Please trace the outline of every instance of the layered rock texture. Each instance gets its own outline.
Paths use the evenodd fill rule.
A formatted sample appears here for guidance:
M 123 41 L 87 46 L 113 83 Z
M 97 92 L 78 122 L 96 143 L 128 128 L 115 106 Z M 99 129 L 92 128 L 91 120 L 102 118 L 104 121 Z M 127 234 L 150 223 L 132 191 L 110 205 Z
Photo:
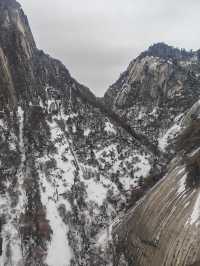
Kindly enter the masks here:
M 26 17 L 20 5 L 14 0 L 0 0 L 0 265 L 5 266 L 87 266 L 112 265 L 118 258 L 113 252 L 111 228 L 112 223 L 119 215 L 123 216 L 166 172 L 168 162 L 176 152 L 173 140 L 180 131 L 182 120 L 186 112 L 199 97 L 200 68 L 198 52 L 186 52 L 161 44 L 155 45 L 132 62 L 128 69 L 108 91 L 105 98 L 100 100 L 95 97 L 90 90 L 76 81 L 61 62 L 52 58 L 37 48 Z M 170 166 L 181 164 L 181 154 Z M 121 230 L 123 246 L 129 242 Z M 156 214 L 149 231 L 156 227 Z M 115 103 L 113 109 L 108 108 L 111 101 Z M 190 124 L 190 114 L 184 119 Z M 131 226 L 127 223 L 126 233 Z M 185 143 L 185 148 L 193 143 Z M 152 236 L 147 235 L 147 243 Z M 118 263 L 127 263 L 121 259 Z M 188 205 L 186 210 L 192 212 Z M 185 153 L 193 152 L 192 148 Z M 198 110 L 197 104 L 193 110 Z M 191 185 L 196 182 L 191 179 Z M 191 197 L 195 200 L 194 192 Z M 131 261 L 128 265 L 135 265 Z M 141 224 L 146 224 L 145 219 Z
M 198 52 L 187 52 L 184 50 L 179 50 L 162 43 L 154 45 L 131 62 L 128 68 L 120 77 L 117 82 L 112 85 L 105 94 L 104 100 L 107 105 L 112 107 L 113 110 L 122 117 L 139 132 L 141 132 L 154 142 L 158 142 L 160 149 L 164 150 L 166 144 L 162 137 L 166 131 L 166 128 L 170 128 L 174 123 L 179 120 L 181 116 L 198 98 L 200 91 L 200 78 L 199 74 L 200 68 Z M 109 104 L 114 101 L 114 105 Z
M 129 211 L 123 219 L 118 221 L 113 228 L 114 239 L 117 249 L 115 265 L 120 265 L 120 257 L 124 255 L 129 265 L 152 266 L 185 265 L 200 265 L 200 251 L 199 247 L 200 239 L 199 229 L 200 223 L 200 182 L 199 177 L 200 141 L 199 136 L 200 131 L 199 108 L 199 101 L 191 110 L 183 121 L 183 129 L 177 141 L 177 155 L 171 162 L 168 167 L 167 173 L 159 183 L 151 190 L 146 195 L 133 209 Z

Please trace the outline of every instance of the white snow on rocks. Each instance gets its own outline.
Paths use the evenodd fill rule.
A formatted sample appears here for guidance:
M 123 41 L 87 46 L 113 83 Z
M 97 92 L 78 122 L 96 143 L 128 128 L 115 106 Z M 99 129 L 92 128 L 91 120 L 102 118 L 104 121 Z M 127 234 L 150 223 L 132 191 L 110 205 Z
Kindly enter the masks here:
M 55 186 L 46 180 L 46 177 L 43 176 L 42 182 L 42 186 L 46 188 L 45 189 L 41 195 L 42 199 L 42 203 L 46 206 L 47 214 L 47 219 L 49 220 L 50 226 L 53 232 L 52 234 L 52 238 L 49 245 L 48 253 L 46 261 L 49 266 L 66 266 L 70 265 L 70 261 L 72 257 L 72 252 L 69 246 L 68 241 L 67 234 L 68 232 L 67 227 L 62 220 L 58 212 L 59 200 L 59 196 L 56 192 Z
M 176 136 L 179 131 L 180 133 L 181 127 L 179 124 L 174 124 L 165 134 L 158 139 L 158 144 L 159 148 L 163 151 L 165 151 L 170 141 L 171 140 Z
M 20 210 L 18 210 L 18 203 L 16 209 L 13 210 L 11 206 L 11 201 L 10 196 L 6 192 L 6 196 L 0 198 L 0 216 L 5 218 L 6 224 L 2 226 L 2 229 L 1 236 L 3 240 L 3 248 L 2 246 L 3 253 L 1 257 L 0 258 L 0 266 L 9 265 L 22 265 L 24 264 L 19 264 L 23 262 L 22 256 L 21 245 L 21 241 L 18 230 L 18 221 L 20 213 Z M 8 259 L 8 251 L 8 247 L 10 251 L 10 255 Z M 9 187 L 10 185 L 8 182 L 7 186 Z M 6 262 L 11 264 L 5 264 Z
M 98 206 L 102 206 L 102 205 L 105 199 L 106 201 L 108 189 L 112 189 L 112 191 L 116 193 L 118 192 L 118 190 L 115 184 L 113 183 L 108 179 L 103 176 L 100 176 L 98 181 L 97 179 L 96 181 L 95 176 L 97 175 L 97 171 L 95 168 L 91 167 L 87 167 L 87 168 L 82 165 L 81 164 L 81 169 L 85 171 L 89 171 L 91 174 L 90 179 L 86 179 L 84 178 L 85 174 L 81 173 L 81 181 L 85 184 L 88 198 L 88 201 L 92 201 L 96 203 Z
M 137 156 L 139 158 L 139 162 L 134 165 L 134 168 L 137 169 L 135 173 L 134 174 L 135 177 L 139 177 L 141 176 L 146 177 L 149 173 L 151 169 L 151 167 L 149 161 L 146 156 L 138 153 Z
M 63 222 L 58 212 L 55 204 L 51 201 L 48 205 L 48 217 L 50 220 L 50 224 L 52 231 L 53 229 L 53 234 L 49 250 L 48 249 L 48 253 L 47 260 L 46 261 L 49 266 L 68 266 L 70 265 L 70 261 L 72 257 L 72 252 L 69 246 L 68 242 L 67 233 L 68 233 L 66 225 Z
M 23 258 L 21 248 L 21 240 L 19 236 L 19 234 L 16 227 L 15 228 L 11 222 L 8 222 L 3 228 L 2 232 L 3 244 L 3 253 L 1 257 L 0 258 L 0 266 L 9 265 L 24 265 L 23 262 Z M 7 253 L 9 247 L 10 251 L 10 256 L 8 259 Z M 11 264 L 5 264 L 5 262 L 9 263 Z
M 199 193 L 196 200 L 191 216 L 189 220 L 189 224 L 191 225 L 196 224 L 194 225 L 199 225 L 200 223 L 200 193 Z
M 13 190 L 13 184 L 9 181 L 6 182 L 5 185 L 7 188 L 7 192 L 5 196 L 0 198 L 0 216 L 3 216 L 6 222 L 2 227 L 1 236 L 3 240 L 3 253 L 0 259 L 0 266 L 9 265 L 23 265 L 23 259 L 21 245 L 21 239 L 19 233 L 19 220 L 22 213 L 23 213 L 26 201 L 26 197 L 23 186 L 24 182 L 24 165 L 26 158 L 25 154 L 24 139 L 24 113 L 23 109 L 19 105 L 17 114 L 19 123 L 19 146 L 21 158 L 21 163 L 17 172 L 18 182 L 15 189 L 16 189 L 15 193 L 17 193 L 18 197 L 15 207 L 13 209 L 13 200 L 12 196 L 9 192 L 11 186 Z M 12 142 L 17 140 L 12 135 L 12 141 L 10 144 L 10 148 L 14 150 L 16 149 L 15 144 Z M 10 254 L 8 259 L 8 250 Z
M 91 131 L 88 127 L 87 129 L 84 130 L 84 136 L 88 137 Z
M 102 205 L 104 200 L 106 199 L 107 189 L 99 182 L 95 182 L 94 180 L 90 179 L 91 180 L 86 180 L 84 181 L 87 187 L 87 192 L 89 200 L 91 200 L 95 202 L 100 206 Z
M 116 131 L 113 126 L 110 122 L 106 122 L 105 124 L 105 128 L 104 129 L 107 133 L 116 134 Z
M 110 220 L 110 225 L 105 229 L 101 230 L 101 232 L 97 235 L 96 240 L 96 245 L 102 249 L 103 250 L 105 250 L 107 246 L 108 246 L 111 241 L 112 243 L 112 236 L 113 222 L 112 224 Z
M 181 179 L 178 185 L 179 185 L 177 193 L 180 194 L 181 194 L 185 191 L 186 187 L 186 182 L 187 174 L 185 174 Z
M 21 154 L 21 163 L 17 173 L 18 178 L 18 182 L 16 188 L 16 193 L 18 194 L 18 198 L 15 208 L 12 207 L 13 202 L 12 196 L 7 192 L 5 197 L 0 199 L 0 208 L 3 216 L 5 215 L 6 224 L 2 227 L 3 248 L 2 265 L 7 261 L 8 265 L 22 265 L 23 259 L 21 247 L 21 241 L 20 236 L 18 230 L 20 216 L 23 212 L 25 207 L 26 199 L 26 195 L 23 188 L 24 180 L 24 165 L 26 158 L 25 154 L 24 139 L 24 113 L 23 109 L 19 105 L 18 110 L 19 132 L 19 147 Z M 7 253 L 9 247 L 11 255 L 8 263 Z M 9 192 L 9 187 L 13 185 L 8 181 L 6 184 Z M 14 143 L 12 143 L 11 148 L 15 149 Z
M 0 127 L 3 127 L 4 129 L 4 123 L 3 119 L 0 119 Z
M 26 195 L 23 187 L 24 181 L 24 164 L 26 159 L 24 143 L 24 113 L 23 109 L 19 106 L 18 108 L 19 126 L 19 147 L 21 154 L 21 163 L 17 173 L 18 177 L 18 182 L 19 198 L 17 208 L 19 211 L 24 209 L 25 204 L 26 200 Z
M 22 159 L 21 158 L 22 165 L 23 167 L 23 162 L 24 164 L 26 158 L 25 157 L 24 141 L 23 138 L 24 122 L 24 113 L 23 109 L 19 106 L 18 108 L 19 124 L 19 143 Z
M 70 205 L 68 201 L 63 198 L 63 193 L 70 189 L 74 181 L 74 172 L 75 168 L 73 165 L 73 156 L 70 151 L 69 142 L 66 138 L 67 138 L 58 126 L 56 122 L 52 122 L 54 123 L 49 124 L 51 129 L 51 138 L 54 143 L 57 150 L 56 154 L 54 154 L 52 158 L 46 156 L 38 160 L 39 169 L 44 169 L 40 172 L 41 188 L 41 199 L 43 204 L 46 208 L 47 214 L 47 218 L 49 221 L 50 226 L 53 232 L 51 242 L 50 240 L 46 261 L 49 266 L 70 266 L 70 261 L 73 257 L 73 253 L 69 245 L 67 236 L 68 232 L 68 227 L 63 221 L 59 214 L 58 209 L 61 204 L 65 206 L 66 211 L 70 211 Z M 53 168 L 47 177 L 44 172 L 45 167 L 45 163 L 53 158 L 56 162 L 56 166 L 54 170 Z
M 174 123 L 171 128 L 168 129 L 158 140 L 158 147 L 163 151 L 165 151 L 168 145 L 177 135 L 181 130 L 182 128 L 182 119 L 184 114 L 180 114 L 174 119 Z

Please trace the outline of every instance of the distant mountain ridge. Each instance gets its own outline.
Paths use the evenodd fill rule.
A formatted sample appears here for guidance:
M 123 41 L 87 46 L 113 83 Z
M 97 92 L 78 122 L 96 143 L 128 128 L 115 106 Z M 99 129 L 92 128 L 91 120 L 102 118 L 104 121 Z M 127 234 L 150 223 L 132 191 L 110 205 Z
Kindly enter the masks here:
M 146 134 L 147 137 L 152 140 L 152 136 L 155 139 L 154 135 L 157 134 L 156 139 L 162 134 L 162 123 L 165 128 L 176 117 L 182 113 L 184 113 L 190 105 L 195 103 L 198 99 L 200 90 L 200 80 L 199 76 L 200 66 L 200 62 L 198 59 L 197 52 L 187 52 L 184 50 L 177 49 L 162 43 L 159 43 L 152 46 L 145 52 L 140 55 L 130 63 L 127 69 L 111 87 L 106 91 L 104 98 L 104 103 L 108 106 L 121 117 L 124 117 L 136 131 L 145 133 L 145 131 L 149 131 L 150 135 Z M 160 124 L 160 133 L 156 130 L 154 125 L 150 125 L 154 123 Z M 156 117 L 152 118 L 153 113 Z
M 192 58 L 192 57 L 200 55 L 199 54 L 199 50 L 197 51 L 186 51 L 188 50 L 181 48 L 183 49 L 176 48 L 172 46 L 170 46 L 164 43 L 160 42 L 160 43 L 153 44 L 153 45 L 149 47 L 147 51 L 141 53 L 140 58 L 147 56 L 151 56 L 158 57 L 165 59 L 182 60 L 187 60 Z M 198 59 L 199 61 L 199 56 Z

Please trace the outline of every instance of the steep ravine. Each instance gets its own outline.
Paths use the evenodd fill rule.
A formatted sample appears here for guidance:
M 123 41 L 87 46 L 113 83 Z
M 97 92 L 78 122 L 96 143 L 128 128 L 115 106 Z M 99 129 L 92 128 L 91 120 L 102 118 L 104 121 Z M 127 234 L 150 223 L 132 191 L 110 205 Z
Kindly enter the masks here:
M 104 100 L 97 99 L 88 88 L 76 81 L 61 62 L 38 50 L 33 37 L 26 17 L 20 5 L 14 0 L 0 0 L 0 208 L 0 265 L 5 266 L 86 266 L 111 265 L 117 256 L 113 257 L 111 232 L 113 221 L 121 217 L 161 178 L 168 162 L 176 151 L 172 141 L 180 130 L 180 124 L 186 111 L 199 96 L 198 86 L 199 82 L 198 74 L 200 73 L 198 59 L 192 54 L 184 54 L 183 70 L 173 62 L 171 67 L 167 67 L 169 63 L 163 62 L 162 54 L 149 56 L 145 54 L 131 65 L 130 85 L 133 78 L 136 82 L 133 88 L 141 89 L 142 93 L 131 98 L 128 106 L 120 106 L 124 98 L 120 91 L 126 87 L 122 80 L 108 92 L 108 99 L 117 94 L 115 109 L 110 110 Z M 159 94 L 154 93 L 154 101 L 148 101 L 148 90 L 155 92 L 154 88 L 160 76 L 163 82 L 159 81 L 162 90 L 170 91 L 170 98 L 162 96 L 164 103 L 162 106 Z M 177 49 L 175 55 L 171 47 L 167 54 L 177 57 Z M 173 70 L 174 75 L 170 80 L 168 68 Z M 164 117 L 162 127 L 158 127 L 159 123 Z M 190 65 L 194 73 L 190 73 Z M 134 73 L 139 73 L 136 79 Z M 179 57 L 175 60 L 183 60 Z M 148 67 L 143 68 L 145 63 Z
M 18 3 L 13 0 L 0 0 L 0 133 L 0 169 L 1 173 L 0 186 L 0 202 L 1 206 L 0 219 L 0 229 L 1 233 L 0 244 L 0 259 L 1 265 L 16 265 L 33 266 L 40 265 L 58 266 L 81 265 L 108 265 L 111 261 L 112 254 L 108 252 L 106 256 L 97 243 L 102 231 L 106 233 L 110 223 L 119 213 L 127 208 L 132 200 L 132 188 L 137 187 L 140 179 L 146 177 L 150 172 L 156 156 L 140 145 L 141 137 L 135 146 L 133 139 L 133 131 L 115 115 L 114 119 L 110 114 L 88 89 L 72 78 L 63 64 L 38 50 L 34 41 L 27 19 Z M 109 232 L 105 239 L 110 239 Z

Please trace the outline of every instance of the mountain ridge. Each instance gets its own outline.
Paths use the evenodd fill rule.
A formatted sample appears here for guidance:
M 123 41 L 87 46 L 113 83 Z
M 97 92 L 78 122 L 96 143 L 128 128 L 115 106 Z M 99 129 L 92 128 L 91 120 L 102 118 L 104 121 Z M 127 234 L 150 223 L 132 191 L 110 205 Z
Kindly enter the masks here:
M 52 59 L 42 51 L 37 50 L 27 19 L 19 6 L 6 3 L 0 10 L 0 45 L 1 49 L 0 58 L 0 107 L 0 169 L 1 173 L 0 192 L 0 205 L 1 209 L 0 218 L 1 228 L 0 249 L 0 264 L 27 265 L 33 266 L 40 265 L 98 265 L 109 262 L 111 255 L 110 251 L 106 254 L 94 244 L 97 239 L 99 233 L 107 227 L 111 219 L 128 206 L 131 197 L 130 188 L 137 185 L 140 176 L 146 176 L 151 168 L 151 155 L 140 146 L 141 138 L 133 152 L 135 144 L 129 134 L 133 134 L 132 129 L 123 121 L 125 130 L 120 126 L 121 120 L 117 122 L 118 116 L 114 115 L 114 125 L 107 110 L 100 111 L 104 108 L 97 101 L 95 96 L 85 87 L 81 85 L 72 78 L 68 70 L 57 60 Z M 57 257 L 57 247 L 62 247 Z
M 0 186 L 0 261 L 1 265 L 40 266 L 88 266 L 111 265 L 116 259 L 112 252 L 112 236 L 111 229 L 112 221 L 123 215 L 156 183 L 161 179 L 166 172 L 168 162 L 176 152 L 173 141 L 181 130 L 181 124 L 186 111 L 191 107 L 191 103 L 199 98 L 199 79 L 196 75 L 200 73 L 198 62 L 193 63 L 189 61 L 168 63 L 163 59 L 147 56 L 132 63 L 124 76 L 108 91 L 103 103 L 88 88 L 76 81 L 62 63 L 37 49 L 28 21 L 21 8 L 14 0 L 10 1 L 0 0 L 0 171 L 1 175 Z M 161 95 L 158 90 L 166 93 Z

